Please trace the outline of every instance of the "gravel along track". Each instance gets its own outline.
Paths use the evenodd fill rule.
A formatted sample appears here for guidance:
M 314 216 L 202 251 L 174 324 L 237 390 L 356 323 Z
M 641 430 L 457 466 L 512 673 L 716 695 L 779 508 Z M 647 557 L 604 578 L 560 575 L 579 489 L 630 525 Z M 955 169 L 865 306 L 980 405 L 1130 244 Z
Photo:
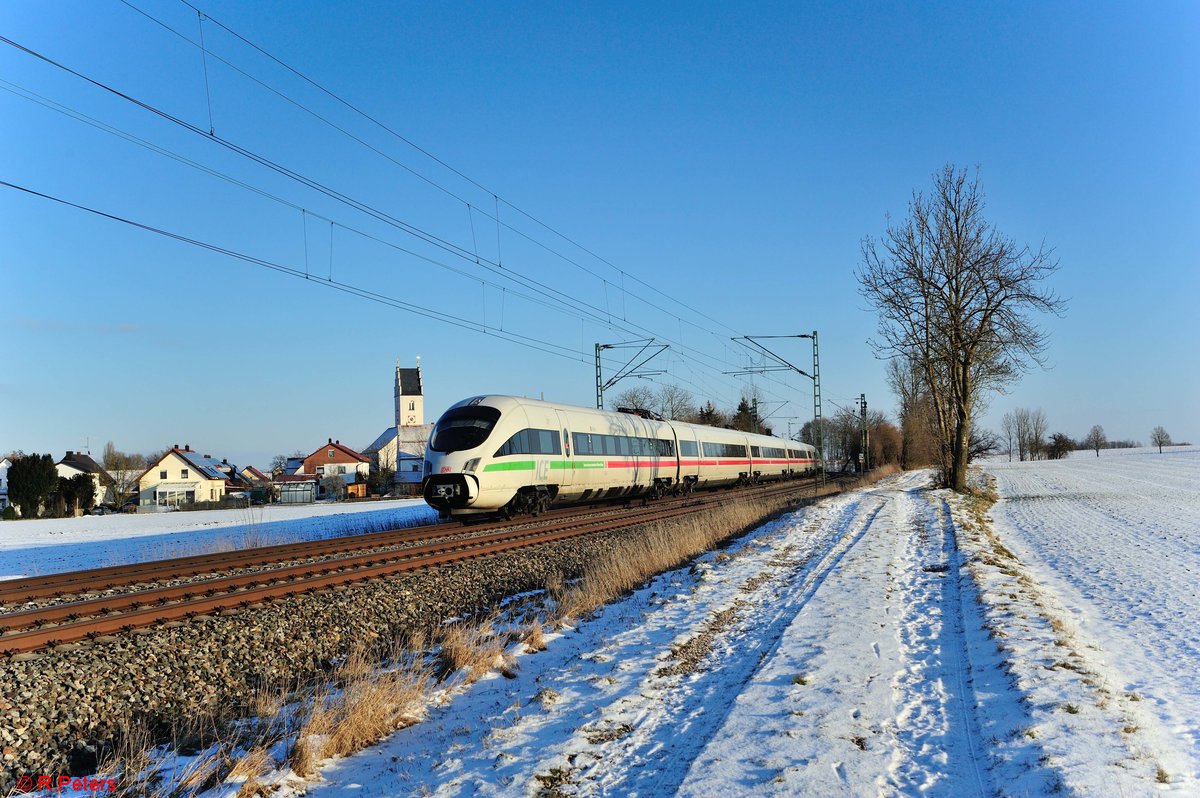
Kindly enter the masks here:
M 585 563 L 602 555 L 621 537 L 636 530 L 621 530 L 490 557 L 416 575 L 377 580 L 345 589 L 294 597 L 233 615 L 206 617 L 141 633 L 123 634 L 106 641 L 47 652 L 33 659 L 0 661 L 1 794 L 11 789 L 18 774 L 71 772 L 69 753 L 77 739 L 100 748 L 131 718 L 146 717 L 168 729 L 173 720 L 213 714 L 245 701 L 258 685 L 291 683 L 326 673 L 331 663 L 354 647 L 392 641 L 398 634 L 427 628 L 433 623 L 488 607 L 509 595 L 542 588 L 552 573 L 578 574 Z

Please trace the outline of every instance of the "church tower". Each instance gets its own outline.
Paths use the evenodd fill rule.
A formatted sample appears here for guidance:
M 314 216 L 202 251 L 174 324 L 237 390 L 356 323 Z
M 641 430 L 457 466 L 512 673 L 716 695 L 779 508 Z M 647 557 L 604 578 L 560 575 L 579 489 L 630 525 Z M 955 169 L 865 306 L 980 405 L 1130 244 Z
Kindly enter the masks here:
M 423 400 L 420 365 L 420 357 L 416 356 L 416 368 L 402 368 L 397 360 L 395 372 L 395 419 L 396 427 L 419 427 L 424 426 Z

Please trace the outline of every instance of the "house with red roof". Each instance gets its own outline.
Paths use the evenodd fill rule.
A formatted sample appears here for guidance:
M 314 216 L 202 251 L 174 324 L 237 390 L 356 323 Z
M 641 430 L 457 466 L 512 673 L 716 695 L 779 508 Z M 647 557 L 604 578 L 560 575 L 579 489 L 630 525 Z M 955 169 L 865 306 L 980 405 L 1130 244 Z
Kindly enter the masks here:
M 329 438 L 326 444 L 318 448 L 304 459 L 297 475 L 308 474 L 317 476 L 321 482 L 321 495 L 324 495 L 324 477 L 339 476 L 344 486 L 361 480 L 365 482 L 370 473 L 371 462 L 368 457 L 346 446 L 340 444 L 340 440 Z

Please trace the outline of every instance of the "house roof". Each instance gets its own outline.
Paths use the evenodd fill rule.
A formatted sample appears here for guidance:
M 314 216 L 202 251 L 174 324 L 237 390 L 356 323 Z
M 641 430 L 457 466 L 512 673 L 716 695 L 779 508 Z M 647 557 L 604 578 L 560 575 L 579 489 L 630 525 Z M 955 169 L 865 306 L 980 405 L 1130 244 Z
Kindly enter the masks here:
M 391 426 L 382 433 L 369 445 L 362 450 L 364 453 L 379 452 L 389 443 L 394 440 L 397 434 L 397 429 Z
M 364 453 L 379 453 L 396 440 L 399 432 L 407 433 L 401 436 L 396 446 L 398 454 L 411 458 L 421 458 L 424 454 L 418 453 L 418 449 L 423 450 L 434 425 L 429 424 L 419 427 L 402 427 L 399 431 L 396 427 L 387 428 L 374 442 L 364 449 Z
M 285 475 L 281 474 L 274 477 L 273 480 L 276 483 L 291 483 L 316 482 L 319 478 L 314 474 L 301 474 Z
M 243 469 L 243 472 L 248 472 L 255 479 L 266 481 L 271 480 L 268 476 L 253 466 L 248 466 Z
M 335 449 L 360 462 L 366 463 L 370 462 L 369 458 L 358 452 L 344 445 L 340 444 L 340 441 L 329 439 L 327 444 L 320 446 L 306 457 L 305 460 L 331 448 Z
M 98 476 L 101 482 L 107 484 L 112 483 L 113 479 L 89 454 L 79 452 L 67 451 L 63 459 L 59 461 L 58 465 L 63 465 L 86 474 Z
M 182 459 L 207 479 L 241 482 L 237 474 L 236 466 L 207 455 L 202 455 L 186 446 L 182 449 L 176 445 L 169 449 L 152 465 L 140 474 L 139 480 L 155 468 L 169 455 L 173 454 Z
M 90 455 L 80 452 L 67 451 L 63 459 L 59 461 L 59 464 L 68 466 L 80 471 L 91 474 L 104 473 L 103 469 L 94 460 Z

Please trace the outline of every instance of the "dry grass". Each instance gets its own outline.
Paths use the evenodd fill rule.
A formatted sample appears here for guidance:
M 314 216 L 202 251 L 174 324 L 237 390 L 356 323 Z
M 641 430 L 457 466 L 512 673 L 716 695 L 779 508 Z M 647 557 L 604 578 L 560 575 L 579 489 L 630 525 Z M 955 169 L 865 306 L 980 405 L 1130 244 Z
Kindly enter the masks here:
M 253 781 L 267 772 L 274 763 L 271 759 L 267 748 L 261 744 L 254 747 L 234 762 L 228 772 L 227 778 L 236 780 L 243 779 L 248 782 Z
M 625 594 L 655 575 L 677 566 L 699 553 L 707 550 L 720 541 L 758 521 L 762 516 L 762 504 L 737 501 L 718 506 L 711 512 L 670 522 L 647 525 L 641 534 L 627 538 L 604 556 L 588 564 L 580 580 L 565 590 L 561 601 L 556 603 L 556 620 L 561 622 L 590 613 L 614 598 Z
M 441 631 L 439 658 L 444 674 L 461 673 L 466 683 L 471 683 L 495 668 L 510 677 L 514 675 L 515 661 L 505 651 L 509 636 L 496 632 L 496 618 L 489 618 L 479 622 L 459 622 L 446 627 Z
M 290 758 L 291 767 L 301 776 L 313 773 L 318 762 L 336 756 L 345 756 L 359 751 L 396 730 L 419 721 L 419 712 L 428 694 L 432 681 L 430 670 L 417 662 L 406 668 L 383 671 L 374 671 L 363 656 L 349 657 L 335 676 L 344 685 L 340 691 L 318 695 L 313 699 L 312 709 L 298 737 Z
M 539 620 L 534 620 L 529 625 L 522 638 L 522 642 L 530 653 L 535 653 L 540 652 L 546 649 L 547 645 L 544 634 L 544 624 Z

